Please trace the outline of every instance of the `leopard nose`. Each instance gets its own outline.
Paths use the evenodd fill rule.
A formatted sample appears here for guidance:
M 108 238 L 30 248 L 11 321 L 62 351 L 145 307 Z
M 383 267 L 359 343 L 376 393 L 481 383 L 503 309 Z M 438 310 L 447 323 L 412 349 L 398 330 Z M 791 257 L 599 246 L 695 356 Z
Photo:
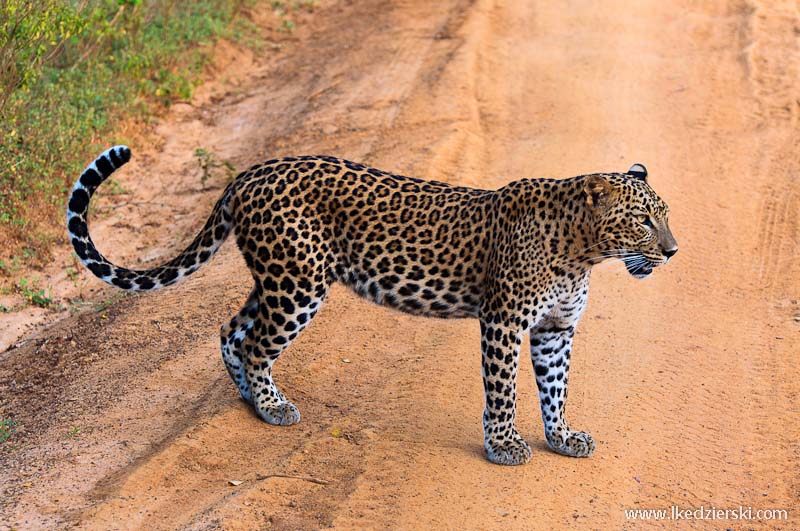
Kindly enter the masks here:
M 677 254 L 678 249 L 677 247 L 673 247 L 673 248 L 666 250 L 662 251 L 664 255 L 668 258 L 671 258 L 676 252 Z

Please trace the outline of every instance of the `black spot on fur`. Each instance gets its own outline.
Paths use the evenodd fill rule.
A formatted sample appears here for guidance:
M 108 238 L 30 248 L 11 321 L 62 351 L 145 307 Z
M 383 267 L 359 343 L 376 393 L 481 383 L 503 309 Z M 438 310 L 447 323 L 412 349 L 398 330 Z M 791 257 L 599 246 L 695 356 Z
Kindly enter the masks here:
M 68 228 L 71 234 L 80 238 L 84 238 L 88 236 L 88 232 L 87 227 L 83 219 L 79 216 L 73 216 L 68 223 Z
M 83 189 L 79 189 L 74 191 L 69 202 L 68 208 L 72 211 L 81 214 L 85 213 L 89 203 L 89 196 L 87 192 Z
M 103 182 L 103 178 L 92 168 L 87 168 L 84 172 L 80 178 L 80 181 L 83 186 L 90 190 L 94 190 Z
M 108 159 L 104 156 L 101 156 L 96 159 L 95 164 L 99 172 L 104 179 L 113 173 L 114 168 Z

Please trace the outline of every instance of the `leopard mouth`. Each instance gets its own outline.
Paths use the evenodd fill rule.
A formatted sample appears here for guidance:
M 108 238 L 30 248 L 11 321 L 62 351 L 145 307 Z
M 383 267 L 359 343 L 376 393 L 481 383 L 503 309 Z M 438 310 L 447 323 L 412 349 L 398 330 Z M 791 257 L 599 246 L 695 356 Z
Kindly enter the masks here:
M 653 269 L 657 266 L 643 255 L 636 255 L 636 256 L 628 258 L 624 260 L 627 270 L 634 278 L 641 279 L 647 278 L 653 271 Z

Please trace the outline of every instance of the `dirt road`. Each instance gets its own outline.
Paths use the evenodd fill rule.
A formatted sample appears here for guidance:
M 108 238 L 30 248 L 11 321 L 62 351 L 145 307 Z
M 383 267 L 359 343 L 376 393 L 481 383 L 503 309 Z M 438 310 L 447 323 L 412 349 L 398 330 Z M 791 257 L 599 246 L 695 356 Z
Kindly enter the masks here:
M 559 456 L 546 449 L 531 369 L 521 370 L 518 427 L 535 449 L 529 465 L 511 468 L 492 465 L 483 458 L 478 328 L 474 321 L 426 321 L 374 306 L 336 288 L 314 323 L 275 367 L 282 389 L 304 413 L 301 424 L 283 429 L 263 424 L 239 399 L 218 356 L 218 326 L 239 308 L 251 283 L 234 245 L 227 243 L 213 263 L 177 288 L 147 296 L 125 298 L 104 310 L 62 320 L 0 357 L 1 413 L 23 422 L 18 450 L 0 452 L 1 529 L 381 529 L 800 529 L 800 252 L 799 7 L 797 2 L 644 1 L 568 2 L 505 0 L 327 3 L 301 23 L 296 37 L 280 52 L 256 59 L 231 52 L 225 72 L 235 81 L 221 96 L 209 88 L 194 107 L 176 108 L 161 126 L 164 150 L 138 155 L 119 177 L 136 203 L 111 211 L 93 229 L 100 249 L 127 266 L 168 256 L 201 225 L 219 189 L 202 191 L 190 166 L 192 149 L 202 144 L 243 167 L 272 155 L 330 153 L 396 172 L 492 189 L 522 177 L 565 177 L 595 171 L 623 171 L 636 161 L 647 164 L 653 186 L 671 206 L 671 225 L 681 248 L 674 260 L 646 281 L 635 281 L 620 264 L 604 264 L 594 271 L 589 305 L 576 338 L 567 412 L 572 426 L 592 433 L 598 445 L 594 457 L 582 460 Z M 623 510 L 673 507 L 786 509 L 788 521 L 628 521 Z

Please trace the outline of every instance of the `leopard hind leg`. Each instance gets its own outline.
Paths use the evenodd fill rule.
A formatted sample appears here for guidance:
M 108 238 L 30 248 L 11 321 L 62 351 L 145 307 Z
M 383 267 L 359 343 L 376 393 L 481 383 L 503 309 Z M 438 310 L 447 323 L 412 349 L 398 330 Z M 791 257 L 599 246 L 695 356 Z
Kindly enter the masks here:
M 300 412 L 279 390 L 275 384 L 272 375 L 272 366 L 281 354 L 306 327 L 319 309 L 328 291 L 329 284 L 318 277 L 315 283 L 305 279 L 285 280 L 281 282 L 281 292 L 273 292 L 266 290 L 258 296 L 258 307 L 252 326 L 247 331 L 243 345 L 244 349 L 245 374 L 251 393 L 254 408 L 259 417 L 267 423 L 275 425 L 291 425 L 300 421 Z
M 244 343 L 248 332 L 252 329 L 254 320 L 258 313 L 258 302 L 257 291 L 253 289 L 241 310 L 227 323 L 221 327 L 220 336 L 221 351 L 224 363 L 229 374 L 239 391 L 242 399 L 249 404 L 253 405 L 252 393 L 245 374 Z

